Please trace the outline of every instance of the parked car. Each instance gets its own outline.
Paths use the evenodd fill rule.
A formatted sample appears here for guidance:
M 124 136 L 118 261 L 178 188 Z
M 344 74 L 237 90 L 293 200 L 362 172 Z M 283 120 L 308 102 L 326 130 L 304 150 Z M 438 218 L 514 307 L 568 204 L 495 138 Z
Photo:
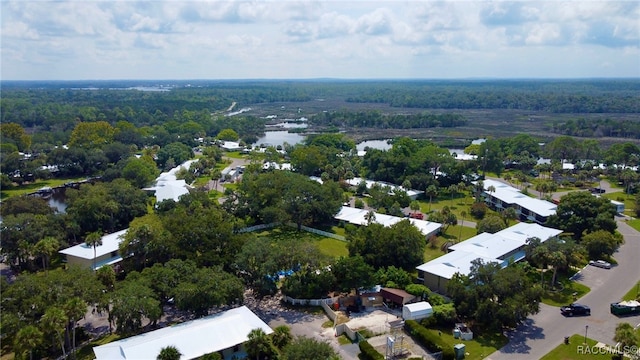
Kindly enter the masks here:
M 589 265 L 606 269 L 611 269 L 611 265 L 610 263 L 603 260 L 597 260 L 595 261 L 591 260 L 590 262 L 589 260 Z
M 589 316 L 590 314 L 590 307 L 580 304 L 576 303 L 572 303 L 572 304 L 564 306 L 561 307 L 560 310 L 563 315 L 571 317 L 571 316 L 578 315 L 582 315 Z

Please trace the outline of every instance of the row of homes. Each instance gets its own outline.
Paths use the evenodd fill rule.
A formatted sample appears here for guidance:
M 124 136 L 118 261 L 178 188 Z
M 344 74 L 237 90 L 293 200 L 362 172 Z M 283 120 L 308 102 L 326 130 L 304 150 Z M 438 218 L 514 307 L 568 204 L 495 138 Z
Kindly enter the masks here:
M 514 262 L 524 259 L 527 240 L 535 237 L 544 242 L 559 235 L 563 231 L 546 227 L 533 223 L 519 223 L 494 234 L 482 233 L 462 242 L 449 246 L 448 253 L 417 267 L 419 279 L 432 291 L 445 294 L 448 281 L 457 273 L 464 275 L 469 275 L 473 261 L 480 258 L 486 263 L 492 262 L 500 264 L 503 268 Z

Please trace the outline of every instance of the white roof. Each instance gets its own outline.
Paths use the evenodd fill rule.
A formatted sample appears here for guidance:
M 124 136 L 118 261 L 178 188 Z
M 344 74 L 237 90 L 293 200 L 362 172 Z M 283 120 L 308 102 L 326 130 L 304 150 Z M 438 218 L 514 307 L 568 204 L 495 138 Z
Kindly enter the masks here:
M 185 180 L 176 180 L 174 181 L 166 181 L 158 182 L 156 186 L 154 187 L 156 200 L 157 203 L 170 199 L 178 203 L 180 196 L 190 193 Z
M 283 170 L 292 170 L 292 165 L 289 163 L 285 163 L 279 164 L 275 162 L 265 162 L 263 165 L 263 169 L 268 170 L 268 169 Z
M 458 250 L 446 254 L 417 267 L 418 270 L 433 274 L 443 278 L 450 279 L 457 273 L 464 275 L 469 275 L 471 268 L 471 262 L 476 259 L 481 258 L 486 263 L 493 262 L 502 263 L 502 261 L 492 258 L 482 257 L 475 253 Z
M 129 359 L 142 360 L 146 359 L 155 360 L 162 348 L 170 345 L 176 347 L 182 355 L 181 359 L 192 359 L 241 344 L 248 340 L 247 336 L 252 329 L 261 328 L 266 334 L 270 334 L 274 331 L 250 310 L 245 305 L 228 311 L 164 328 L 92 348 L 98 360 L 124 360 Z
M 156 180 L 156 185 L 153 187 L 145 189 L 155 191 L 156 201 L 158 203 L 166 200 L 171 199 L 177 202 L 181 196 L 189 193 L 189 185 L 186 184 L 185 180 L 177 180 L 176 173 L 182 168 L 189 169 L 192 163 L 198 161 L 198 159 L 193 159 L 187 161 L 180 165 L 166 172 L 161 173 Z
M 102 245 L 96 247 L 96 259 L 102 256 L 119 250 L 119 245 L 122 240 L 121 237 L 125 234 L 128 229 L 125 229 L 117 232 L 105 235 L 102 238 Z M 83 243 L 58 251 L 63 254 L 91 260 L 94 259 L 94 251 L 93 247 Z
M 343 206 L 340 211 L 335 217 L 335 219 L 344 221 L 358 225 L 367 225 L 368 223 L 366 217 L 369 212 L 368 210 L 355 208 L 346 206 Z M 434 222 L 416 219 L 408 219 L 412 224 L 418 228 L 423 235 L 428 235 L 436 231 L 441 228 L 442 224 Z M 384 214 L 374 213 L 375 217 L 374 222 L 382 225 L 386 227 L 394 224 L 407 218 L 386 215 Z
M 432 307 L 429 302 L 422 301 L 417 303 L 405 304 L 404 307 L 407 308 L 411 313 L 427 310 L 427 311 L 432 310 Z
M 469 239 L 449 247 L 450 252 L 433 260 L 419 266 L 416 269 L 449 279 L 457 272 L 463 275 L 468 275 L 471 268 L 471 262 L 479 257 L 486 262 L 495 262 L 505 264 L 500 258 L 525 245 L 527 239 L 537 237 L 543 242 L 560 234 L 562 231 L 557 229 L 545 227 L 538 224 L 530 223 L 519 223 L 494 234 L 484 233 L 475 236 Z
M 484 257 L 497 259 L 527 244 L 527 239 L 534 237 L 540 238 L 542 242 L 563 232 L 557 229 L 549 228 L 537 224 L 523 223 L 519 223 L 511 227 L 500 231 L 494 234 L 486 233 L 480 234 L 460 243 L 450 246 L 449 250 L 472 252 Z
M 353 178 L 345 181 L 352 186 L 357 186 L 364 181 L 368 190 L 376 184 L 389 188 L 390 193 L 397 189 L 398 190 L 405 191 L 408 196 L 414 197 L 420 194 L 424 193 L 424 191 L 408 189 L 406 189 L 401 186 L 389 183 L 363 179 L 358 177 Z
M 549 216 L 555 214 L 556 212 L 557 205 L 548 201 L 530 197 L 522 193 L 517 189 L 499 181 L 489 179 L 485 179 L 483 182 L 485 191 L 488 192 L 489 187 L 493 186 L 495 190 L 489 194 L 507 204 L 515 204 L 536 214 L 542 216 Z
M 240 144 L 238 142 L 226 141 L 225 141 L 220 144 L 221 149 L 222 148 L 228 150 L 236 150 L 241 148 Z

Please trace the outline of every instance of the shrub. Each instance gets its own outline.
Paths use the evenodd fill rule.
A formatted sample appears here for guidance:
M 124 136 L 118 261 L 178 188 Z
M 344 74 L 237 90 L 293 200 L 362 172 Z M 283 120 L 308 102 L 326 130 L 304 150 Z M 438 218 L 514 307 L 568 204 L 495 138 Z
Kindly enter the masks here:
M 433 334 L 426 328 L 421 325 L 416 321 L 412 320 L 406 320 L 405 325 L 406 329 L 414 340 L 418 342 L 430 352 L 438 352 L 442 351 L 442 360 L 451 360 L 455 359 L 455 354 L 452 347 L 445 342 L 438 336 Z
M 475 202 L 471 207 L 470 213 L 474 218 L 479 219 L 483 219 L 486 214 L 487 210 L 487 205 L 483 202 Z
M 359 359 L 364 360 L 384 360 L 384 356 L 378 352 L 375 348 L 366 341 L 360 341 L 359 344 L 360 353 L 359 355 Z
M 437 325 L 443 327 L 447 327 L 455 325 L 457 318 L 457 314 L 453 304 L 449 303 L 450 304 L 445 304 L 441 305 L 433 306 L 433 315 L 432 317 Z
M 412 295 L 420 297 L 424 296 L 429 297 L 431 292 L 429 288 L 422 284 L 410 284 L 406 286 L 404 290 L 408 293 Z

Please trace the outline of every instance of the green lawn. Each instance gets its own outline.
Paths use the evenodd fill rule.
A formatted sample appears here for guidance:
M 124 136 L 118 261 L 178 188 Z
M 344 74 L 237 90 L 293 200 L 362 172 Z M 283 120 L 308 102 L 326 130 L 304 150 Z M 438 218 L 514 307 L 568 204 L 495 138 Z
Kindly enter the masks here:
M 565 344 L 563 343 L 545 355 L 541 360 L 577 360 L 606 359 L 611 359 L 612 355 L 610 352 L 595 347 L 597 341 L 587 338 L 587 345 L 584 344 L 584 335 L 575 334 L 569 338 L 569 344 Z
M 488 333 L 474 333 L 474 338 L 469 341 L 463 341 L 454 338 L 451 329 L 426 329 L 431 332 L 436 336 L 440 336 L 444 342 L 448 344 L 453 348 L 454 345 L 461 343 L 465 344 L 465 352 L 469 354 L 465 356 L 465 360 L 484 359 L 508 343 L 508 339 L 500 333 L 496 333 L 492 334 Z
M 563 306 L 572 303 L 590 291 L 590 288 L 582 284 L 568 279 L 566 275 L 562 277 L 558 275 L 559 279 L 558 280 L 562 285 L 564 289 L 554 291 L 550 290 L 547 286 L 541 300 L 545 304 L 553 306 Z M 545 283 L 550 285 L 550 278 L 552 271 L 548 271 L 545 275 Z
M 634 219 L 632 220 L 628 220 L 626 223 L 633 228 L 638 231 L 640 231 L 640 219 Z
M 449 241 L 454 243 L 457 242 L 459 237 L 461 242 L 462 241 L 470 238 L 476 235 L 477 233 L 476 229 L 471 227 L 463 226 L 449 226 L 446 232 L 438 236 L 435 248 L 428 244 L 426 245 L 424 253 L 424 261 L 426 262 L 434 259 L 445 254 L 441 249 L 441 247 L 445 242 Z
M 324 254 L 335 257 L 348 256 L 347 243 L 344 241 L 325 237 L 305 231 L 299 231 L 292 227 L 283 227 L 263 231 L 255 235 L 262 237 L 267 237 L 274 241 L 278 241 L 280 239 L 294 239 L 297 241 L 309 241 L 316 244 L 319 250 Z
M 622 300 L 634 300 L 640 298 L 640 279 L 636 284 L 636 286 L 632 287 L 624 296 Z
M 225 158 L 226 157 L 238 159 L 242 159 L 247 157 L 247 155 L 242 153 L 239 151 L 235 151 L 233 152 L 228 152 L 224 153 Z
M 29 183 L 21 186 L 17 186 L 9 189 L 3 188 L 0 194 L 0 199 L 5 199 L 14 196 L 18 196 L 23 195 L 34 192 L 39 189 L 43 187 L 51 187 L 51 188 L 63 186 L 66 182 L 74 182 L 86 179 L 85 176 L 81 178 L 75 178 L 53 179 L 43 180 L 39 179 L 32 183 Z
M 615 192 L 613 193 L 607 193 L 602 195 L 602 196 L 611 200 L 619 201 L 623 202 L 625 207 L 624 214 L 635 218 L 635 198 L 633 195 L 629 195 L 622 192 Z

